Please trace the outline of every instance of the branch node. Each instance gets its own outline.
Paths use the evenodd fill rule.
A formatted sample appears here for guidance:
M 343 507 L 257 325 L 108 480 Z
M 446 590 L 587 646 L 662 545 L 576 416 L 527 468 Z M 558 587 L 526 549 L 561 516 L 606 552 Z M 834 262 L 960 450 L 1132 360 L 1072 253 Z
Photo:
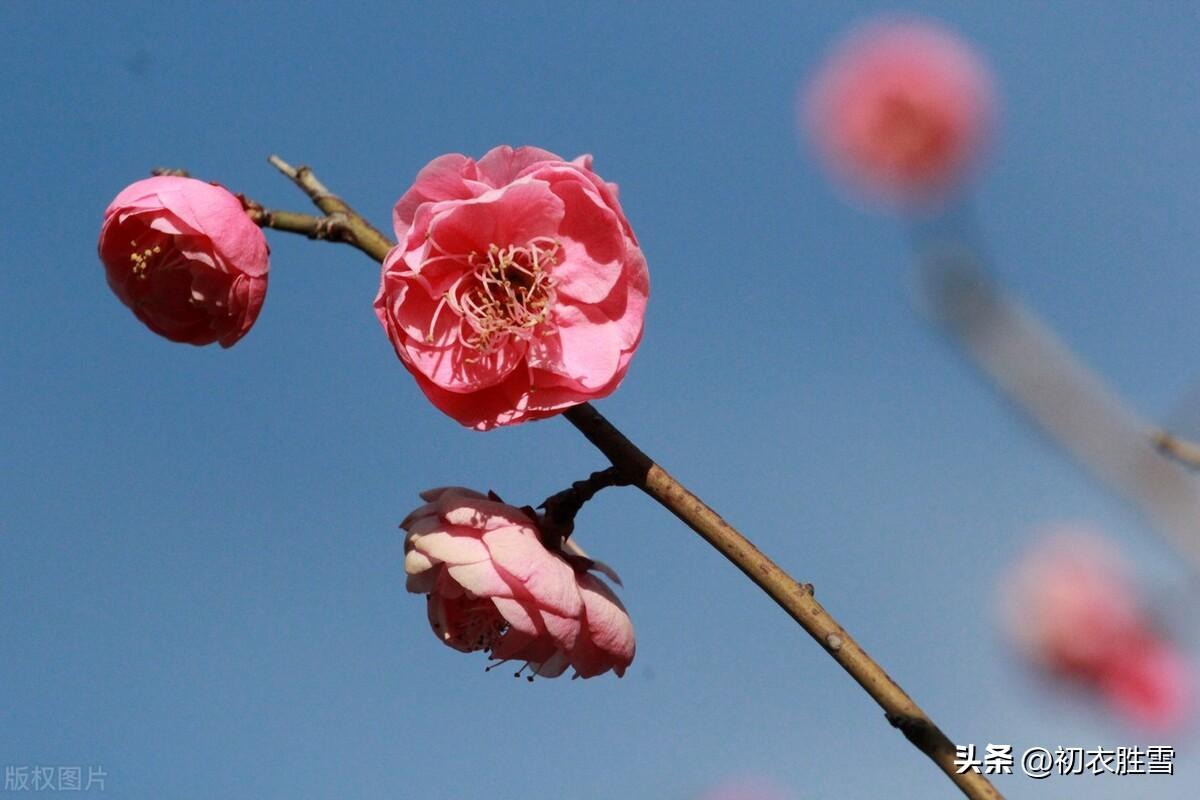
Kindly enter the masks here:
M 300 188 L 325 215 L 337 219 L 320 230 L 322 235 L 314 237 L 346 242 L 361 250 L 379 262 L 383 262 L 395 243 L 373 226 L 343 200 L 327 188 L 306 164 L 296 168 L 273 153 L 267 158 L 271 164 Z
M 547 498 L 539 507 L 545 511 L 540 516 L 540 525 L 544 544 L 550 549 L 558 550 L 573 531 L 575 517 L 585 503 L 603 488 L 614 486 L 626 486 L 632 483 L 615 465 L 593 473 L 586 479 L 574 482 L 570 487 Z

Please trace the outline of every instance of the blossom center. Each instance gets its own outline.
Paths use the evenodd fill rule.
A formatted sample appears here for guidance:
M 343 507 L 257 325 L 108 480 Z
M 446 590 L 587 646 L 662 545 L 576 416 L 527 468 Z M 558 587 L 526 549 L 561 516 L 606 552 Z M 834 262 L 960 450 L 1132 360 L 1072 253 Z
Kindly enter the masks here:
M 556 240 L 541 236 L 523 246 L 490 244 L 485 253 L 473 252 L 464 257 L 467 271 L 444 292 L 430 323 L 426 341 L 433 343 L 435 325 L 444 308 L 448 308 L 460 318 L 457 340 L 463 345 L 475 351 L 479 357 L 492 354 L 504 347 L 512 337 L 526 341 L 547 331 L 546 325 L 556 298 L 555 281 L 549 269 L 559 262 L 561 244 Z
M 144 234 L 130 241 L 130 253 L 131 271 L 134 277 L 140 280 L 145 280 L 150 272 L 183 268 L 189 265 L 190 260 L 175 244 L 175 238 L 150 229 Z
M 434 630 L 451 646 L 463 652 L 490 651 L 508 629 L 508 623 L 500 614 L 495 605 L 488 598 L 464 598 L 458 602 L 448 603 L 445 609 L 444 628 L 441 622 L 433 622 Z M 429 604 L 440 602 L 433 594 L 426 596 Z
M 892 94 L 885 99 L 878 122 L 878 130 L 888 144 L 895 165 L 902 169 L 924 169 L 940 157 L 946 146 L 947 138 L 944 124 L 917 101 L 899 94 Z

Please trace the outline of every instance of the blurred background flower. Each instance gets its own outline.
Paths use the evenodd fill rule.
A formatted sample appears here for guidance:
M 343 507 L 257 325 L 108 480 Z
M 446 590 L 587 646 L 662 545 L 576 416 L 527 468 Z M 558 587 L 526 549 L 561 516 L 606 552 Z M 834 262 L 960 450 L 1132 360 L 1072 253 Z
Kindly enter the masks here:
M 1194 673 L 1185 656 L 1147 610 L 1130 575 L 1130 567 L 1114 545 L 1086 525 L 1060 524 L 1040 531 L 1025 553 L 1014 563 L 999 585 L 999 609 L 1004 631 L 1024 659 L 1055 678 L 1084 690 L 1087 695 L 1100 697 L 1134 724 L 1158 731 L 1174 730 L 1192 718 Z
M 995 116 L 995 100 L 991 73 L 971 46 L 939 24 L 922 20 L 880 18 L 861 25 L 844 38 L 825 60 L 803 96 L 802 119 L 811 139 L 833 175 L 870 199 L 911 207 L 935 205 L 964 180 L 983 150 Z

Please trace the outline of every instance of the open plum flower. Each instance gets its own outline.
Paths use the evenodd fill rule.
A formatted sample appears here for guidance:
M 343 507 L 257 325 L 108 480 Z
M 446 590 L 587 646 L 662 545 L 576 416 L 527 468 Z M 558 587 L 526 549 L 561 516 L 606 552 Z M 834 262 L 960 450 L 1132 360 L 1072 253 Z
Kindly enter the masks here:
M 158 176 L 135 182 L 120 192 L 106 210 L 98 247 L 110 288 L 150 330 L 173 341 L 205 346 L 214 342 L 228 348 L 241 339 L 255 322 L 264 301 L 268 277 L 268 246 L 260 228 L 248 218 L 240 201 L 224 188 L 195 179 L 175 176 Z
M 426 594 L 429 622 L 435 634 L 445 644 L 463 652 L 487 651 L 493 660 L 525 662 L 517 674 L 528 668 L 531 676 L 556 677 L 571 666 L 578 677 L 589 678 L 611 670 L 621 677 L 635 655 L 634 629 L 626 611 L 611 589 L 588 569 L 592 562 L 546 549 L 537 522 L 527 512 L 465 488 L 453 487 L 429 490 L 420 495 L 427 502 L 410 514 L 400 525 L 407 531 L 405 565 L 408 591 Z
M 439 157 L 426 166 L 394 208 L 394 225 L 398 243 L 384 262 L 375 310 L 396 352 L 435 406 L 464 425 L 482 430 L 549 416 L 575 405 L 610 394 L 618 386 L 641 339 L 649 285 L 645 259 L 617 198 L 617 188 L 592 172 L 590 155 L 568 162 L 542 149 L 504 147 L 495 148 L 477 162 L 458 153 Z
M 1100 693 L 1118 711 L 1145 728 L 1172 729 L 1187 721 L 1192 710 L 1193 677 L 1184 655 L 1154 625 L 1143 610 L 1118 553 L 1107 541 L 1085 529 L 1059 528 L 1040 541 L 1012 569 L 1002 585 L 1001 610 L 1006 632 L 1028 659 L 1050 673 Z
M 909 207 L 930 206 L 941 200 L 963 179 L 984 146 L 996 110 L 991 75 L 974 51 L 955 35 L 929 22 L 910 20 L 876 21 L 857 30 L 843 41 L 818 72 L 804 99 L 804 121 L 817 147 L 833 171 L 874 198 Z

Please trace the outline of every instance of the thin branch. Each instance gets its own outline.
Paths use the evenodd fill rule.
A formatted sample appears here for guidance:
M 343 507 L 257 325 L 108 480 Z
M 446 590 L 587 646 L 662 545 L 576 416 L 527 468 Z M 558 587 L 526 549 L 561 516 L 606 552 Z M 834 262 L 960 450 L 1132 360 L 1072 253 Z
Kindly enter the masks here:
M 329 191 L 316 177 L 308 166 L 294 167 L 276 155 L 271 155 L 268 161 L 297 185 L 330 220 L 327 224 L 338 231 L 337 240 L 351 244 L 382 263 L 394 243 L 338 196 Z M 315 238 L 336 238 L 331 236 Z
M 795 620 L 885 711 L 885 718 L 918 749 L 929 757 L 969 799 L 976 800 L 997 800 L 1003 797 L 983 775 L 969 770 L 960 774 L 955 765 L 956 747 L 937 725 L 814 598 L 811 584 L 799 584 L 714 511 L 645 454 L 588 403 L 567 410 L 562 414 L 609 459 L 622 479 L 641 489 L 700 535 L 743 572 Z M 269 161 L 300 186 L 319 208 L 331 217 L 343 213 L 356 236 L 350 243 L 382 263 L 393 243 L 320 183 L 307 167 L 294 168 L 274 155 Z
M 920 255 L 921 299 L 931 320 L 942 326 L 1001 396 L 1013 402 L 1033 423 L 1106 488 L 1134 505 L 1194 569 L 1200 571 L 1200 488 L 1187 470 L 1163 457 L 1148 432 L 1151 428 L 1051 327 L 988 274 L 982 256 L 968 243 L 953 245 L 932 242 Z
M 317 216 L 300 212 L 267 208 L 240 192 L 236 197 L 241 203 L 251 221 L 263 228 L 267 228 L 304 235 L 311 239 L 316 239 L 355 244 L 352 231 L 345 221 L 345 215 L 329 216 Z M 159 167 L 150 171 L 153 176 L 192 177 L 186 169 Z
M 1150 435 L 1151 441 L 1159 452 L 1173 459 L 1189 469 L 1200 470 L 1200 444 L 1180 438 L 1164 430 L 1151 430 Z
M 636 485 L 704 538 L 774 600 L 840 664 L 885 711 L 887 720 L 901 731 L 911 743 L 928 756 L 969 798 L 998 798 L 1002 797 L 983 775 L 969 771 L 959 774 L 955 765 L 956 747 L 934 722 L 815 599 L 811 585 L 796 582 L 718 514 L 640 450 L 588 403 L 566 410 L 563 415 L 624 474 Z
M 570 487 L 547 498 L 539 507 L 543 509 L 541 528 L 544 536 L 548 537 L 552 544 L 561 545 L 573 532 L 575 518 L 582 506 L 603 488 L 630 485 L 631 482 L 618 467 L 614 466 L 593 473 L 586 479 L 574 482 Z
M 265 208 L 260 204 L 244 195 L 237 195 L 251 220 L 261 227 L 304 235 L 311 239 L 353 244 L 350 231 L 340 219 L 330 216 L 319 216 L 298 212 Z

